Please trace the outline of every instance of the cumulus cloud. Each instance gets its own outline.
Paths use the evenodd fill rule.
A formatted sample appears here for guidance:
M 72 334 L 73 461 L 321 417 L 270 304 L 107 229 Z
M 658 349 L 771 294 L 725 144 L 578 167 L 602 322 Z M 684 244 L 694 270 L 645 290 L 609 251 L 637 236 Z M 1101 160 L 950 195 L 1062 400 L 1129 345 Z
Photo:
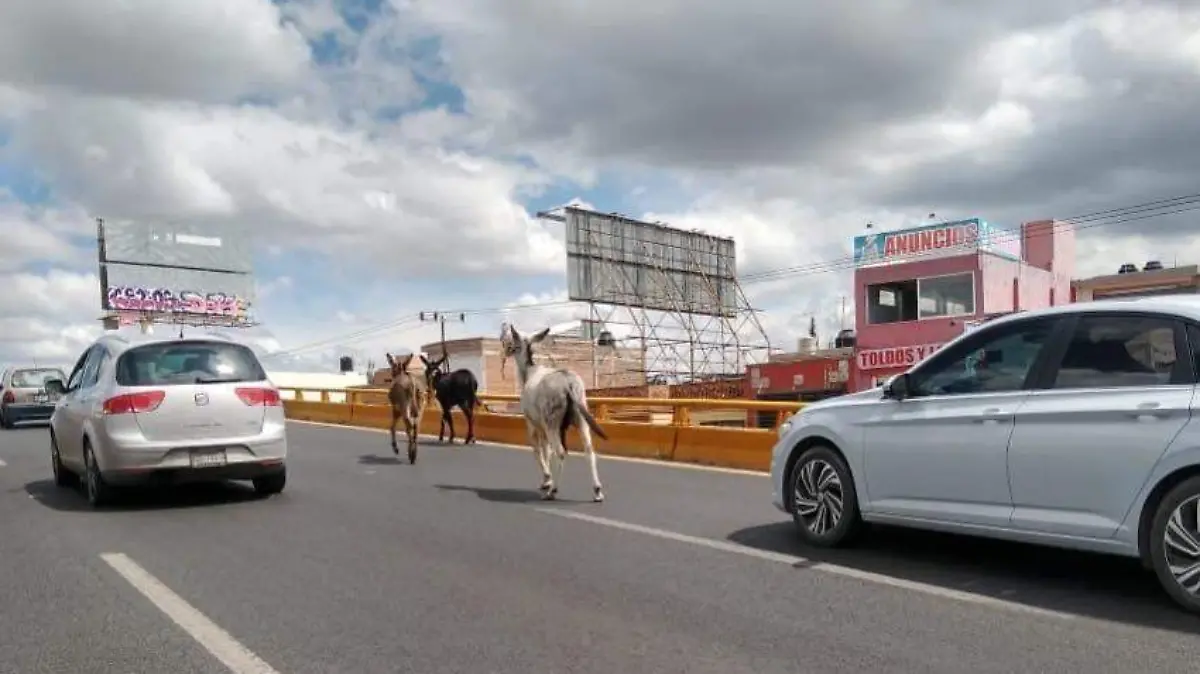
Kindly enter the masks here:
M 1189 150 L 1200 131 L 1200 8 L 1168 0 L 1116 4 L 1079 0 L 969 5 L 941 0 L 904 0 L 869 7 L 829 0 L 792 4 L 754 0 L 736 5 L 715 0 L 582 3 L 389 0 L 378 7 L 324 0 L 173 2 L 130 0 L 116 10 L 81 0 L 15 0 L 0 10 L 0 168 L 15 167 L 49 186 L 49 206 L 0 197 L 0 222 L 9 244 L 0 251 L 0 275 L 25 298 L 0 302 L 11 339 L 0 345 L 4 353 L 67 353 L 97 328 L 98 301 L 88 237 L 93 216 L 177 222 L 228 222 L 246 226 L 272 261 L 303 251 L 347 271 L 338 282 L 369 300 L 326 308 L 317 322 L 296 296 L 309 269 L 274 270 L 258 282 L 261 303 L 279 309 L 261 347 L 284 356 L 297 345 L 324 364 L 355 348 L 368 355 L 434 340 L 437 326 L 412 324 L 370 332 L 388 314 L 440 306 L 465 278 L 489 287 L 516 279 L 531 292 L 503 310 L 476 316 L 464 327 L 488 335 L 507 317 L 527 330 L 586 317 L 588 310 L 562 303 L 562 231 L 531 216 L 529 200 L 566 181 L 575 181 L 597 208 L 734 237 L 747 293 L 774 344 L 789 348 L 815 315 L 823 340 L 840 328 L 843 304 L 851 316 L 849 240 L 869 222 L 885 229 L 938 217 L 980 216 L 1008 227 L 1024 220 L 1069 216 L 1199 191 L 1200 163 Z M 1200 260 L 1193 211 L 1080 229 L 1080 274 L 1104 272 L 1123 262 Z M 424 283 L 420 288 L 420 300 L 405 296 L 409 283 Z

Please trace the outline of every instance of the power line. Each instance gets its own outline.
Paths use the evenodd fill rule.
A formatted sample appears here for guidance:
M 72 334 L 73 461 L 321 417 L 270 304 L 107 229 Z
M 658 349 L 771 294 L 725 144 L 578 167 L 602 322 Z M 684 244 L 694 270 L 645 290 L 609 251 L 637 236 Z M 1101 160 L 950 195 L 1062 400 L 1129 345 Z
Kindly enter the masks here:
M 1124 207 L 1107 209 L 1056 220 L 1048 230 L 1036 233 L 1031 236 L 1047 236 L 1069 228 L 1076 230 L 1091 229 L 1200 210 L 1200 193 L 1151 201 Z M 348 342 L 352 343 L 402 327 L 401 333 L 421 327 L 420 314 L 411 314 L 370 326 L 353 332 L 316 341 L 270 355 L 275 356 L 287 356 Z M 831 273 L 856 267 L 854 256 L 850 256 L 802 265 L 765 270 L 741 277 L 739 281 L 744 284 L 762 283 L 793 277 Z M 445 315 L 481 316 L 520 311 L 537 311 L 576 304 L 568 299 L 529 304 L 495 307 L 456 309 L 438 313 Z M 1024 238 L 1019 228 L 991 238 L 993 242 L 1019 241 Z M 925 257 L 934 257 L 939 253 L 933 252 L 910 257 L 905 261 L 915 261 Z
M 1032 236 L 1048 236 L 1067 229 L 1081 230 L 1108 226 L 1181 213 L 1200 209 L 1200 194 L 1190 195 L 1140 204 L 1121 209 L 1111 209 L 1054 221 L 1054 225 L 1045 232 L 1037 232 Z M 853 255 L 841 258 L 790 267 L 772 269 L 743 276 L 739 279 L 743 284 L 761 283 L 794 276 L 803 276 L 847 270 L 856 267 Z M 991 238 L 995 242 L 1019 241 L 1024 237 L 1020 230 L 1013 230 Z M 937 257 L 938 253 L 934 251 L 909 257 L 906 261 L 915 261 L 925 258 Z

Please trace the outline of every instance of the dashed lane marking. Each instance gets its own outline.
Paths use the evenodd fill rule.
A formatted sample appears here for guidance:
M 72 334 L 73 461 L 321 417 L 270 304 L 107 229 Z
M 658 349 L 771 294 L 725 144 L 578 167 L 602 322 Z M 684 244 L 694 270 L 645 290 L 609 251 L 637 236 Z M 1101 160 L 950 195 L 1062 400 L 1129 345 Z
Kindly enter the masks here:
M 99 556 L 121 576 L 177 625 L 227 667 L 233 674 L 280 674 L 276 670 L 129 557 L 122 553 L 104 553 Z
M 730 542 L 700 537 L 559 508 L 536 508 L 539 512 L 673 541 L 804 568 L 886 586 L 898 588 L 962 602 L 1066 620 L 1074 620 L 1079 616 L 987 596 L 889 576 L 844 566 L 815 561 L 802 557 L 778 552 L 762 550 Z

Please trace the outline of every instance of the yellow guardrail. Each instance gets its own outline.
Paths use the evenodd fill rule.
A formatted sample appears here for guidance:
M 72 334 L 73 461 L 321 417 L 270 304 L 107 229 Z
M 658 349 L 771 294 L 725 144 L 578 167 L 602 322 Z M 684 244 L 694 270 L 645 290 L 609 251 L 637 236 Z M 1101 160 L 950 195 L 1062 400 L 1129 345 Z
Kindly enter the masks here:
M 609 455 L 666 460 L 760 471 L 769 470 L 770 450 L 776 438 L 775 430 L 782 421 L 803 407 L 803 403 L 758 401 L 739 399 L 674 399 L 589 397 L 588 404 L 609 439 L 593 438 L 597 452 Z M 303 387 L 280 387 L 287 415 L 293 419 L 385 429 L 391 425 L 391 413 L 384 388 L 327 389 Z M 475 430 L 478 440 L 528 446 L 525 423 L 519 412 L 519 396 L 480 394 L 480 400 L 488 407 L 475 415 Z M 440 425 L 441 409 L 432 400 L 422 416 L 421 433 L 436 436 Z M 456 408 L 453 413 L 457 441 L 466 436 L 466 420 Z M 570 451 L 578 451 L 580 441 L 574 429 L 567 435 Z

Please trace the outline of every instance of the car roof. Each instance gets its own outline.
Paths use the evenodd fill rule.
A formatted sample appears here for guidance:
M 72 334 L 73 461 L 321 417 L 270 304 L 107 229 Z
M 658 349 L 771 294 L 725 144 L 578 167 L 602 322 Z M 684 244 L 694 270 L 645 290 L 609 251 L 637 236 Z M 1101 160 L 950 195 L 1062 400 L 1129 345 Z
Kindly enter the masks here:
M 148 345 L 182 343 L 202 341 L 241 345 L 241 343 L 221 335 L 207 333 L 185 334 L 181 337 L 178 333 L 159 334 L 133 333 L 121 333 L 113 332 L 101 336 L 96 343 L 104 345 L 111 353 L 118 354 L 135 347 Z
M 1112 298 L 1074 303 L 1047 308 L 1017 312 L 996 318 L 985 324 L 991 326 L 1031 318 L 1045 316 L 1106 313 L 1115 312 L 1142 311 L 1168 314 L 1200 321 L 1200 294 L 1177 294 L 1144 297 Z

